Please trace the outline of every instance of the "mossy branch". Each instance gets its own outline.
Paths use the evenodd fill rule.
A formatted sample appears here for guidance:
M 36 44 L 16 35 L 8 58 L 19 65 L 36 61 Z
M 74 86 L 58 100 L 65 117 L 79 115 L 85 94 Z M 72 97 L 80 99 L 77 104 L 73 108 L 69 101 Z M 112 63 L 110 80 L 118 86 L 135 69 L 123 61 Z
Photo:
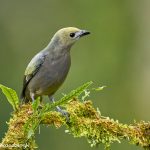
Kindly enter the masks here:
M 70 100 L 66 98 L 62 100 L 63 106 L 69 114 L 70 119 L 68 123 L 65 118 L 58 112 L 51 110 L 53 105 L 43 105 L 42 109 L 38 109 L 38 99 L 34 105 L 30 103 L 21 105 L 22 106 L 17 107 L 17 111 L 14 111 L 10 120 L 8 123 L 8 130 L 5 136 L 0 144 L 0 149 L 11 150 L 9 149 L 18 150 L 28 149 L 31 150 L 38 148 L 35 141 L 35 134 L 34 134 L 36 130 L 40 124 L 49 125 L 53 125 L 57 128 L 64 126 L 66 127 L 66 133 L 72 134 L 75 137 L 85 137 L 92 147 L 99 144 L 104 144 L 105 149 L 109 149 L 112 142 L 117 142 L 121 143 L 121 140 L 124 139 L 128 140 L 130 144 L 131 143 L 141 147 L 148 150 L 150 149 L 150 122 L 141 121 L 139 122 L 135 122 L 129 125 L 120 123 L 118 120 L 114 120 L 107 117 L 102 116 L 98 110 L 94 109 L 91 101 L 81 101 L 77 98 L 73 98 Z M 81 87 L 77 89 L 81 92 Z M 58 102 L 59 106 L 62 103 Z
M 106 149 L 110 147 L 110 144 L 116 141 L 120 143 L 120 140 L 125 139 L 131 143 L 142 147 L 146 149 L 150 149 L 150 122 L 146 122 L 142 121 L 138 123 L 136 122 L 129 125 L 120 123 L 114 120 L 107 117 L 102 117 L 93 107 L 91 101 L 80 102 L 76 98 L 64 106 L 70 115 L 70 120 L 68 124 L 63 116 L 58 112 L 53 111 L 45 112 L 42 118 L 37 119 L 41 119 L 40 124 L 53 125 L 57 128 L 63 125 L 67 128 L 66 132 L 68 132 L 75 137 L 85 137 L 92 146 L 103 143 Z M 12 118 L 10 120 L 8 124 L 9 128 L 5 136 L 2 141 L 1 146 L 6 144 L 11 145 L 15 144 L 26 145 L 26 149 L 34 149 L 37 147 L 35 143 L 34 136 L 28 138 L 27 134 L 24 129 L 24 125 L 28 122 L 29 119 L 33 118 L 37 118 L 37 115 L 35 115 L 33 110 L 31 104 L 27 104 L 20 107 L 18 112 L 12 114 Z M 33 124 L 31 121 L 29 125 L 31 128 Z M 24 148 L 17 148 L 15 149 L 22 149 Z M 11 149 L 10 147 L 7 149 Z

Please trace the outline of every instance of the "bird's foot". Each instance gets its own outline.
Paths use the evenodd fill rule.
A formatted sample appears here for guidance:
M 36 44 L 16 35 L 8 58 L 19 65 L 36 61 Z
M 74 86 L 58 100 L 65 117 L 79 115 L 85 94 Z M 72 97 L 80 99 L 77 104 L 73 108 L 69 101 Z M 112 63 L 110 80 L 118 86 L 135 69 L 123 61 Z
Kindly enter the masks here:
M 61 113 L 66 119 L 67 122 L 69 122 L 69 116 L 70 116 L 68 112 L 62 109 L 58 106 L 56 106 L 57 111 Z
M 62 114 L 62 116 L 64 116 L 65 117 L 67 122 L 69 122 L 70 118 L 69 120 L 69 113 L 58 106 L 56 106 L 56 110 Z M 52 103 L 55 103 L 54 97 L 50 96 L 49 98 Z

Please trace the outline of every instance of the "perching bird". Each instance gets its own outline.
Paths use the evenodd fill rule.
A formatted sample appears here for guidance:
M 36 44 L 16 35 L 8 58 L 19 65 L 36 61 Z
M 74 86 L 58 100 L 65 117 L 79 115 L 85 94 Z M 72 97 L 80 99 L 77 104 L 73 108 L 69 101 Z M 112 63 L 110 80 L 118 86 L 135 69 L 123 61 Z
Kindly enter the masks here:
M 49 96 L 50 99 L 53 100 L 52 97 L 64 81 L 68 73 L 70 67 L 71 61 L 70 54 L 70 50 L 73 44 L 81 37 L 90 34 L 90 32 L 73 27 L 66 27 L 68 28 L 63 28 L 56 32 L 47 47 L 46 47 L 36 55 L 33 58 L 28 65 L 25 71 L 24 79 L 23 83 L 23 87 L 21 95 L 22 100 L 26 103 L 30 101 L 34 101 L 37 97 L 41 97 L 45 95 Z

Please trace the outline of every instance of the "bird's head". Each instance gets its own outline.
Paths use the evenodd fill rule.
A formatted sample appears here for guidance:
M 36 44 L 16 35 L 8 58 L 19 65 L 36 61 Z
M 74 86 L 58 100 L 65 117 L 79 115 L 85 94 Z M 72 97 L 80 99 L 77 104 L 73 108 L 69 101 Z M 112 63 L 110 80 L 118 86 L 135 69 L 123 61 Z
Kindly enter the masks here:
M 58 42 L 64 47 L 71 47 L 79 38 L 84 36 L 90 34 L 90 32 L 85 30 L 83 30 L 73 27 L 66 27 L 68 28 L 63 28 L 57 31 L 53 37 L 52 40 L 58 44 Z

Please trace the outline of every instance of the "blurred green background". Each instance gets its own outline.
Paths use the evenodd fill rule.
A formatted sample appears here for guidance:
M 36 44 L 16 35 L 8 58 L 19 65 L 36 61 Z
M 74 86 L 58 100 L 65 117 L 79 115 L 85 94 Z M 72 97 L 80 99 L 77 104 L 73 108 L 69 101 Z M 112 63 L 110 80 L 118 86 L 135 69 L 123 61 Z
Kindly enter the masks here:
M 72 65 L 68 76 L 65 82 L 61 88 L 56 94 L 56 98 L 61 97 L 61 92 L 66 93 L 86 82 L 91 80 L 94 81 L 94 86 L 106 85 L 108 87 L 98 93 L 93 92 L 90 98 L 93 102 L 95 107 L 99 107 L 102 115 L 111 117 L 119 120 L 124 123 L 132 123 L 134 119 L 138 120 L 150 120 L 150 33 L 150 20 L 149 16 L 150 12 L 149 8 L 150 4 L 150 0 L 112 0 L 96 0 L 92 1 L 82 0 L 76 0 L 72 1 L 66 0 L 63 1 L 59 0 L 12 0 L 0 0 L 0 83 L 12 88 L 16 90 L 18 94 L 21 92 L 22 84 L 22 80 L 25 68 L 33 56 L 47 45 L 55 32 L 62 27 L 73 26 L 91 31 L 92 34 L 82 39 L 76 43 L 71 52 L 72 58 Z M 75 150 L 92 149 L 84 138 L 78 139 L 64 133 L 64 128 L 56 130 L 54 127 L 41 127 L 41 131 L 40 135 L 37 134 L 36 138 L 40 150 Z M 6 122 L 9 119 L 12 109 L 4 97 L 0 92 L 0 137 L 2 138 L 7 128 Z M 125 140 L 120 144 L 116 143 L 112 145 L 112 150 L 141 150 L 141 148 L 128 144 Z

